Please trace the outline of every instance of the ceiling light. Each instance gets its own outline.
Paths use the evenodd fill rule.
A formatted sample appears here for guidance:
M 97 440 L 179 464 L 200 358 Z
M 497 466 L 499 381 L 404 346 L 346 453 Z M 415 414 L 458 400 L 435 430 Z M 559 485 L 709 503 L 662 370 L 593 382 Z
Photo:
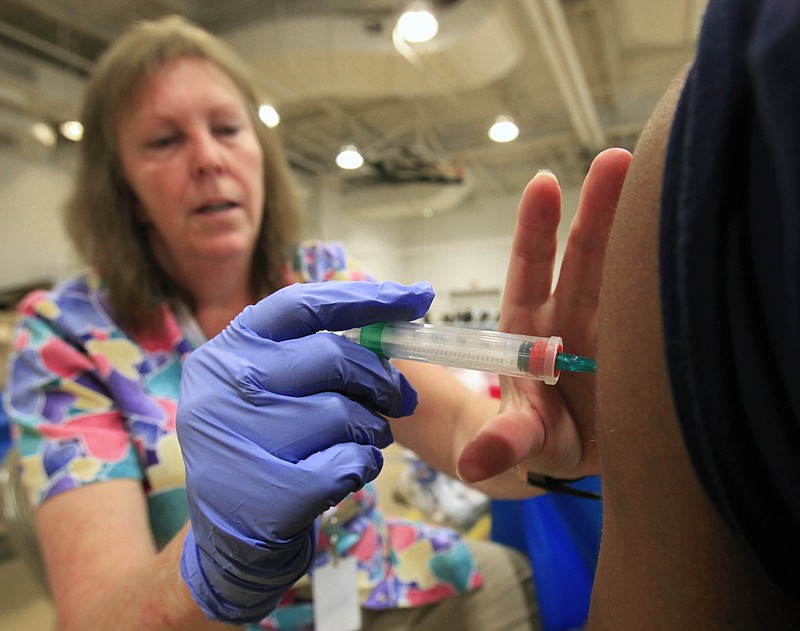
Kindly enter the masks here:
M 436 17 L 431 13 L 429 2 L 411 2 L 399 19 L 397 25 L 398 34 L 406 41 L 412 43 L 419 43 L 428 41 L 432 39 L 437 35 L 439 27 Z
M 269 104 L 264 104 L 259 107 L 258 114 L 262 122 L 271 128 L 276 127 L 280 121 L 280 117 L 275 108 Z
M 58 129 L 64 137 L 74 142 L 78 142 L 82 139 L 84 131 L 83 125 L 79 121 L 71 120 L 62 122 Z
M 43 145 L 47 147 L 54 147 L 57 141 L 57 136 L 53 128 L 49 125 L 43 122 L 36 122 L 31 125 L 30 131 L 34 138 Z
M 489 130 L 488 134 L 491 140 L 498 142 L 507 142 L 515 140 L 519 134 L 519 129 L 512 118 L 509 116 L 501 115 L 496 118 L 494 123 Z
M 360 168 L 363 164 L 364 160 L 357 147 L 352 144 L 342 145 L 339 153 L 336 158 L 336 164 L 341 168 L 351 170 Z

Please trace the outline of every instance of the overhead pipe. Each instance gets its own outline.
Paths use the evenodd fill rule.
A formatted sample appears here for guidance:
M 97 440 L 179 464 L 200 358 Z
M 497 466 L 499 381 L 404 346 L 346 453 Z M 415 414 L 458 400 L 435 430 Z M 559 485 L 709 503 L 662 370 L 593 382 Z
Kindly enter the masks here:
M 78 55 L 65 48 L 51 43 L 37 36 L 33 35 L 11 25 L 0 22 L 0 35 L 5 37 L 45 55 L 52 60 L 60 62 L 79 74 L 88 74 L 93 66 L 93 62 Z
M 590 150 L 597 150 L 603 148 L 607 141 L 581 65 L 561 6 L 557 0 L 520 0 L 523 8 L 529 18 L 566 107 L 570 120 L 581 143 Z
M 401 55 L 405 59 L 417 70 L 423 79 L 450 100 L 453 105 L 458 105 L 459 103 L 456 92 L 452 87 L 448 78 L 435 70 L 430 64 L 426 63 L 406 41 L 400 36 L 397 28 L 395 27 L 392 32 L 392 39 L 394 47 Z
M 600 121 L 578 53 L 567 22 L 563 7 L 559 0 L 542 0 L 555 29 L 555 33 L 565 57 L 569 74 L 573 81 L 587 124 L 594 149 L 604 148 L 606 143 L 606 137 Z

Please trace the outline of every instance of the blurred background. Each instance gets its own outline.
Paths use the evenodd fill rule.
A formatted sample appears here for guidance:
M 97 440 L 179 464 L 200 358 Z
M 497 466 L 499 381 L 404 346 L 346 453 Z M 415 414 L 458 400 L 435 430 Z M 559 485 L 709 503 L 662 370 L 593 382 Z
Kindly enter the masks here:
M 438 291 L 432 314 L 436 319 L 458 311 L 491 309 L 499 303 L 518 199 L 526 182 L 542 167 L 555 172 L 566 191 L 565 212 L 574 211 L 576 191 L 594 154 L 607 146 L 633 147 L 642 126 L 670 78 L 690 58 L 705 0 L 436 0 L 425 3 L 390 0 L 4 0 L 0 5 L 0 291 L 59 279 L 74 272 L 77 263 L 64 238 L 58 212 L 68 188 L 79 130 L 76 124 L 83 83 L 99 53 L 134 20 L 179 12 L 223 37 L 243 55 L 257 74 L 267 115 L 280 117 L 276 128 L 288 152 L 307 210 L 305 236 L 342 241 L 373 274 L 401 281 L 430 280 Z M 430 11 L 437 21 L 436 34 L 426 42 L 410 42 L 399 34 L 398 19 L 406 9 Z M 335 162 L 341 148 L 352 145 L 364 159 L 360 168 L 342 169 Z M 497 120 L 517 127 L 505 141 L 492 141 L 488 132 Z

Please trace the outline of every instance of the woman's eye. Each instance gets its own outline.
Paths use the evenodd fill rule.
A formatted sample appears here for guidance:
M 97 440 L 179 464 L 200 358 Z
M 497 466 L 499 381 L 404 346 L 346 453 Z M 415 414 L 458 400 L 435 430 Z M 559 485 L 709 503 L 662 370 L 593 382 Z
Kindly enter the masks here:
M 223 136 L 233 136 L 239 131 L 240 127 L 237 125 L 221 125 L 216 128 L 216 133 Z
M 166 148 L 175 144 L 178 140 L 178 135 L 168 135 L 155 138 L 148 143 L 151 148 L 155 149 Z

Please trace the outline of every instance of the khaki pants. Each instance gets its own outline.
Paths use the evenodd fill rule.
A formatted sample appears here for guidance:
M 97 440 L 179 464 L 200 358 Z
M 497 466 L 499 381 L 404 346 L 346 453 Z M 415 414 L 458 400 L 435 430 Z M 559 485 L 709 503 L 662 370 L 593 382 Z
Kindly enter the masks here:
M 362 610 L 363 631 L 538 631 L 542 629 L 535 595 L 531 567 L 526 557 L 515 550 L 492 542 L 469 540 L 468 544 L 484 577 L 484 585 L 473 592 L 450 598 L 436 604 L 420 608 L 379 611 Z

